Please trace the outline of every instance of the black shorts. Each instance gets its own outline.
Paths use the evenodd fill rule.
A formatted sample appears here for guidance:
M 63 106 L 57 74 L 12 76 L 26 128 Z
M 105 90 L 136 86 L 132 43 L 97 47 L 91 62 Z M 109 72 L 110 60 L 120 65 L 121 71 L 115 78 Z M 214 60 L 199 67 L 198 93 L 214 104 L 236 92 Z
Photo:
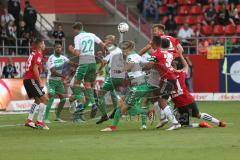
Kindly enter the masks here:
M 168 100 L 169 97 L 175 89 L 176 80 L 161 80 L 159 86 L 160 87 L 159 90 L 160 98 Z
M 26 79 L 28 80 L 23 80 L 23 83 L 28 96 L 30 99 L 33 98 L 38 97 L 42 97 L 45 93 L 42 89 L 38 81 L 36 80 L 30 79 Z
M 190 117 L 198 117 L 199 113 L 200 115 L 199 110 L 195 101 L 194 102 L 186 106 L 179 108 L 177 108 L 178 112 L 178 117 L 177 115 L 180 124 L 183 125 L 189 125 L 190 121 Z

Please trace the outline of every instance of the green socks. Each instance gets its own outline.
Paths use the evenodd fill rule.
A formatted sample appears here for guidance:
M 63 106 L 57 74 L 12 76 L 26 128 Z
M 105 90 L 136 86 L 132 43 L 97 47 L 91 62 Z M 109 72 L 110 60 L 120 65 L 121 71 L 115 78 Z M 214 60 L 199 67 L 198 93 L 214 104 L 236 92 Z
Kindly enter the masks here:
M 59 102 L 56 114 L 56 118 L 60 118 L 60 115 L 63 109 L 64 105 L 66 101 L 65 97 L 64 99 L 60 99 L 60 104 Z
M 48 101 L 45 113 L 44 118 L 44 120 L 48 120 L 50 111 L 51 109 L 52 103 L 53 105 L 54 97 L 50 97 Z

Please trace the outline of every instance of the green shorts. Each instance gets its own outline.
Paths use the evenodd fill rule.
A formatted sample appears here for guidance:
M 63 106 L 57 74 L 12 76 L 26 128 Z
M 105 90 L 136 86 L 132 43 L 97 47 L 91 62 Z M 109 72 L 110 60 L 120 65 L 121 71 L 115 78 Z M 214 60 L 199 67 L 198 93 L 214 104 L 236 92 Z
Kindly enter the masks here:
M 130 87 L 127 92 L 125 98 L 125 102 L 128 107 L 132 107 L 137 106 L 137 102 L 138 104 L 141 98 L 142 99 L 144 97 L 148 97 L 150 93 L 154 90 L 155 87 L 150 86 L 146 84 L 140 84 L 142 85 L 134 86 Z
M 96 63 L 92 63 L 90 64 L 80 64 L 77 69 L 75 75 L 76 80 L 80 81 L 84 80 L 86 82 L 94 82 L 96 78 Z
M 61 80 L 49 80 L 47 83 L 48 94 L 52 95 L 59 94 L 64 94 L 64 89 L 65 91 L 64 86 Z
M 119 87 L 123 85 L 124 79 L 120 78 L 112 78 L 107 76 L 106 78 L 105 76 L 105 80 L 103 84 L 100 89 L 102 90 L 100 91 L 107 91 L 105 92 L 109 91 L 118 90 Z

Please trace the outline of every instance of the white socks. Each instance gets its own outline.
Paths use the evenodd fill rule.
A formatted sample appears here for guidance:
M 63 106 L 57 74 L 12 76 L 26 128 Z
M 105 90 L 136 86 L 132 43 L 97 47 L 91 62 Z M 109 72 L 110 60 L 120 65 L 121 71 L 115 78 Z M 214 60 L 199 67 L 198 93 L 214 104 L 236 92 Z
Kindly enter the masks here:
M 39 110 L 37 120 L 39 122 L 43 122 L 44 112 L 45 114 L 46 105 L 42 103 L 40 103 L 39 108 Z
M 32 121 L 35 114 L 39 106 L 38 104 L 34 103 L 33 103 L 30 110 L 28 117 L 28 119 Z
M 206 113 L 201 113 L 200 115 L 200 119 L 204 120 L 209 121 L 217 125 L 219 125 L 220 121 L 217 119 Z
M 163 112 L 170 121 L 174 124 L 178 124 L 179 123 L 173 114 L 172 110 L 171 110 L 170 106 L 167 106 L 162 110 Z
M 159 106 L 157 101 L 155 104 L 154 102 L 154 106 L 155 110 L 157 113 L 160 121 L 166 119 L 166 117 L 161 108 Z

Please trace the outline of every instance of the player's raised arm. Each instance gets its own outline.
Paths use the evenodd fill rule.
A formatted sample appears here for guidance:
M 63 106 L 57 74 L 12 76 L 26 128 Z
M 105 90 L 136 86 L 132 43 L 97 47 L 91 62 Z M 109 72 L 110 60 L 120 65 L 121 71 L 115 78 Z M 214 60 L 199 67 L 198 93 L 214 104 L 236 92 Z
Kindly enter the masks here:
M 188 72 L 189 67 L 188 64 L 182 54 L 179 55 L 181 56 L 179 56 L 181 61 L 183 65 L 183 67 L 182 71 L 186 72 L 187 74 Z
M 151 44 L 149 43 L 137 53 L 141 56 L 145 53 L 151 49 Z

